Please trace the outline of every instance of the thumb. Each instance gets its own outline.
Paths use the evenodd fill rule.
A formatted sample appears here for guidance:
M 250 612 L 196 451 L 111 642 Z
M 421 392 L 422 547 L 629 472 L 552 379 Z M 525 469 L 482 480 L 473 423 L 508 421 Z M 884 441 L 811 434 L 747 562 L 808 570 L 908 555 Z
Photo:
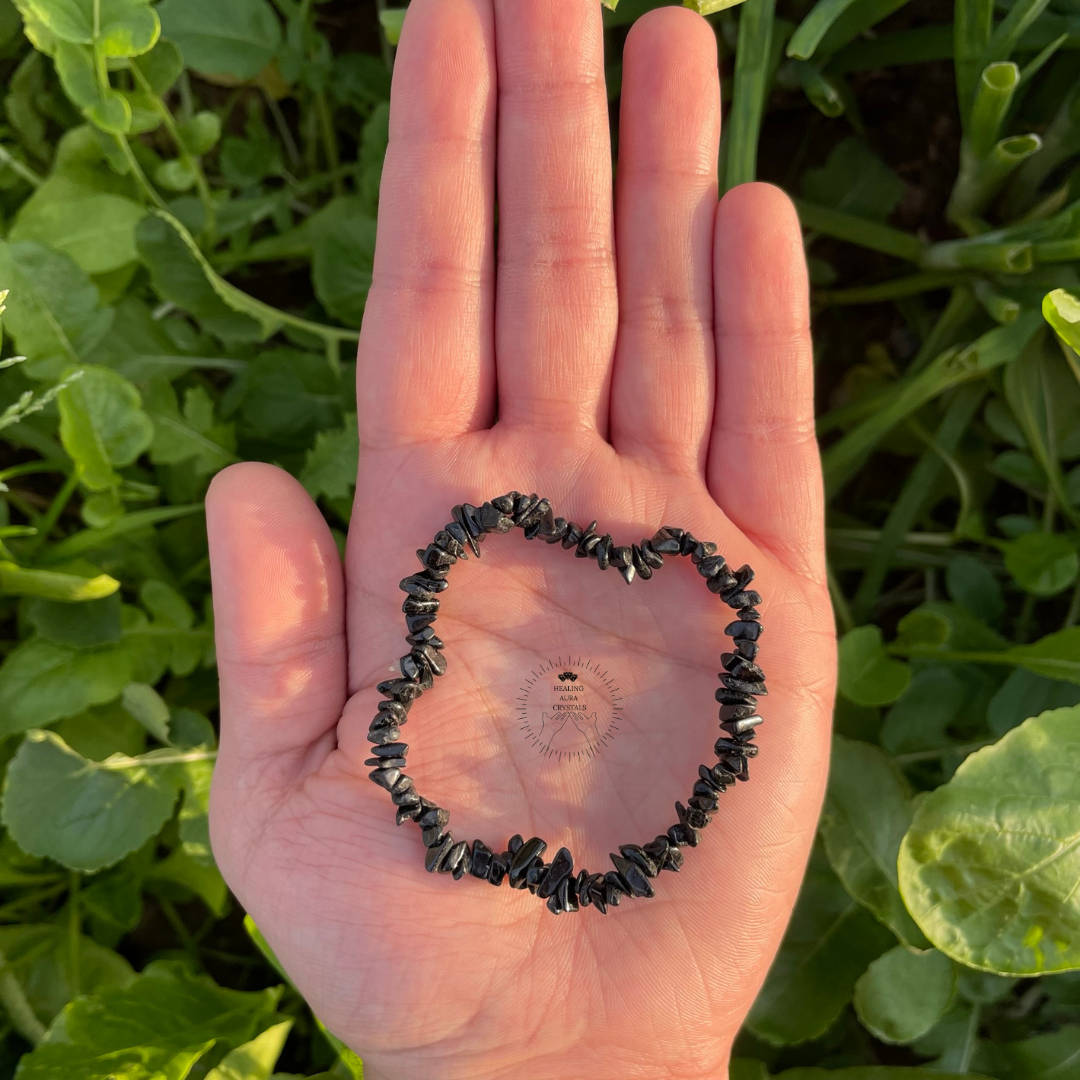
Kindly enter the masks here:
M 297 481 L 284 471 L 266 464 L 250 462 L 232 466 L 215 476 L 206 498 L 221 706 L 221 745 L 214 783 L 215 816 L 233 821 L 232 810 L 257 809 L 258 795 L 271 795 L 317 765 L 334 746 L 335 728 L 345 704 L 347 667 L 344 621 L 344 587 L 341 560 L 329 529 L 312 500 Z

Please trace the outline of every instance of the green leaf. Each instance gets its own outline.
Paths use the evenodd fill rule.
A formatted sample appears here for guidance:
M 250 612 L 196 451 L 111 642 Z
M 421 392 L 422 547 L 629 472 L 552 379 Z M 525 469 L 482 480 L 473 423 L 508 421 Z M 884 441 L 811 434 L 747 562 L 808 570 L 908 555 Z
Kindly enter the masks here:
M 39 638 L 30 638 L 13 649 L 0 668 L 0 734 L 7 735 L 83 712 L 91 706 L 106 703 L 117 698 L 131 678 L 131 660 L 127 650 L 116 644 L 93 649 L 80 649 Z
M 117 700 L 101 706 L 94 707 L 80 714 L 65 718 L 56 723 L 54 730 L 71 748 L 84 757 L 102 762 L 116 752 L 136 756 L 146 751 L 146 730 Z
M 10 764 L 4 786 L 2 820 L 20 847 L 29 853 L 52 859 L 72 869 L 93 872 L 114 864 L 153 837 L 171 816 L 180 785 L 176 770 L 168 765 L 154 765 L 154 753 L 133 758 L 118 753 L 102 762 L 93 762 L 76 753 L 54 731 L 30 730 Z M 173 751 L 163 751 L 175 758 Z
M 5 331 L 13 336 L 18 349 L 28 357 L 24 371 L 32 378 L 57 378 L 69 364 L 78 363 L 81 356 L 108 330 L 114 310 L 100 305 L 98 291 L 89 278 L 69 257 L 35 242 L 11 243 L 0 241 L 0 280 L 9 291 L 4 319 Z
M 336 229 L 321 233 L 315 243 L 312 276 L 315 292 L 329 313 L 347 325 L 360 327 L 368 291 L 371 285 L 375 240 L 375 221 L 365 216 L 346 217 Z
M 58 175 L 46 180 L 20 208 L 9 234 L 11 242 L 38 241 L 70 256 L 75 263 L 89 274 L 105 273 L 130 263 L 138 257 L 135 241 L 135 227 L 145 214 L 145 209 L 137 203 L 122 196 L 101 191 L 68 176 Z
M 1054 596 L 1070 587 L 1075 581 L 1080 570 L 1080 558 L 1076 541 L 1060 534 L 1035 531 L 1003 544 L 1005 566 L 1020 587 L 1037 596 Z
M 147 0 L 18 0 L 18 5 L 25 18 L 32 20 L 62 42 L 89 45 L 95 43 L 104 56 L 129 57 L 148 51 L 157 40 L 160 29 L 156 12 L 148 5 Z
M 929 939 L 944 953 L 972 967 L 1005 975 L 1032 975 L 1080 967 L 1080 895 L 1075 887 L 1080 874 L 1080 829 L 1074 807 L 1080 800 L 1080 706 L 1045 712 L 1007 733 L 999 742 L 968 757 L 949 782 L 924 797 L 901 847 L 899 862 L 900 889 L 906 906 Z
M 1004 654 L 1006 660 L 1020 665 L 1030 671 L 1050 679 L 1061 680 L 1080 685 L 1080 627 L 1072 627 L 1046 636 L 1032 644 L 1015 646 Z
M 191 460 L 197 474 L 202 475 L 216 471 L 235 460 L 236 442 L 231 425 L 214 423 L 214 402 L 201 386 L 189 387 L 185 393 L 183 416 L 180 411 L 175 390 L 164 374 L 151 378 L 145 404 L 155 427 L 150 460 L 162 464 L 176 464 Z
M 275 349 L 260 354 L 251 362 L 243 377 L 241 415 L 243 426 L 261 438 L 300 449 L 308 446 L 316 431 L 339 428 L 343 419 L 341 386 L 320 356 L 291 349 Z
M 124 95 L 103 84 L 99 77 L 94 51 L 90 47 L 61 41 L 57 43 L 54 59 L 56 70 L 64 90 L 70 99 L 96 127 L 110 134 L 121 136 L 130 130 L 132 117 L 131 106 Z
M 163 743 L 169 743 L 169 725 L 170 715 L 168 706 L 153 687 L 143 683 L 132 683 L 124 688 L 121 697 L 123 708 L 143 726 L 154 738 Z
M 829 784 L 820 830 L 829 861 L 850 896 L 868 909 L 906 944 L 921 948 L 928 943 L 907 912 L 898 892 L 896 861 L 901 843 L 913 816 L 905 783 L 888 759 L 878 748 L 837 735 L 834 739 L 830 765 Z
M 174 850 L 166 859 L 155 865 L 147 875 L 146 884 L 155 894 L 176 902 L 190 902 L 193 894 L 201 899 L 216 918 L 223 918 L 229 908 L 229 894 L 227 885 L 213 862 L 206 863 L 189 855 L 184 848 Z
M 888 704 L 898 699 L 912 678 L 909 665 L 892 658 L 886 653 L 880 628 L 870 625 L 856 628 L 843 636 L 839 644 L 839 690 L 850 700 L 858 704 L 869 705 Z
M 165 38 L 160 38 L 151 50 L 133 59 L 132 63 L 146 80 L 153 92 L 160 96 L 165 95 L 178 79 L 183 70 L 183 57 L 175 43 Z
M 968 1080 L 991 1080 L 986 1076 L 969 1072 L 962 1074 L 918 1067 L 888 1066 L 859 1066 L 850 1068 L 828 1069 L 812 1067 L 802 1067 L 790 1069 L 776 1075 L 775 1080 L 961 1080 L 961 1075 Z
M 292 1021 L 286 1021 L 267 1029 L 253 1040 L 228 1053 L 219 1065 L 207 1074 L 206 1080 L 269 1080 L 292 1026 Z
M 74 574 L 20 567 L 9 561 L 0 561 L 0 592 L 9 595 L 24 595 L 71 603 L 96 600 L 112 595 L 119 587 L 119 581 L 104 573 L 90 578 Z
M 103 491 L 118 485 L 119 479 L 113 469 L 130 465 L 152 442 L 154 425 L 141 407 L 141 398 L 136 387 L 118 373 L 106 367 L 85 366 L 81 378 L 63 389 L 58 398 L 60 413 L 60 437 L 65 449 L 74 462 L 80 482 L 91 491 Z
M 355 413 L 349 413 L 344 428 L 322 431 L 316 434 L 314 445 L 307 453 L 299 479 L 313 499 L 324 496 L 331 500 L 345 500 L 350 498 L 356 482 L 359 455 L 357 417 Z
M 1080 1025 L 1068 1024 L 1057 1030 L 1019 1041 L 999 1043 L 986 1042 L 978 1049 L 978 1064 L 1000 1080 L 1069 1080 L 1076 1075 L 1077 1067 L 1080 1063 Z
M 1064 289 L 1055 289 L 1044 297 L 1042 304 L 1042 312 L 1045 319 L 1051 326 L 1063 344 L 1076 351 L 1080 351 L 1080 297 Z
M 1013 671 L 995 694 L 988 706 L 986 717 L 989 730 L 995 737 L 999 737 L 1024 721 L 1028 716 L 1063 707 L 1080 704 L 1080 688 L 1067 682 L 1044 678 L 1021 667 Z
M 72 1002 L 63 1013 L 61 1032 L 21 1059 L 19 1080 L 54 1080 L 58 1077 L 91 1080 L 183 1080 L 191 1065 L 218 1040 L 228 1047 L 241 1046 L 274 1022 L 279 989 L 245 992 L 221 988 L 205 976 L 192 975 L 178 962 L 155 961 L 127 988 L 110 988 Z
M 954 997 L 956 980 L 953 964 L 945 955 L 935 950 L 914 952 L 903 946 L 897 946 L 874 961 L 855 984 L 854 1007 L 863 1026 L 882 1041 L 895 1044 L 909 1043 L 929 1031 L 948 1010 Z
M 934 750 L 950 745 L 953 741 L 946 730 L 956 721 L 970 693 L 970 688 L 954 667 L 935 664 L 923 668 L 915 673 L 908 687 L 889 711 L 881 730 L 880 741 L 889 753 L 896 754 Z
M 405 8 L 392 8 L 379 11 L 379 20 L 388 42 L 392 47 L 398 44 L 406 12 Z
M 822 858 L 813 858 L 783 942 L 745 1024 L 758 1038 L 774 1044 L 793 1044 L 816 1038 L 828 1029 L 852 997 L 855 982 L 870 962 L 892 945 L 895 939 L 867 910 L 850 898 Z
M 788 44 L 786 52 L 789 57 L 807 60 L 812 56 L 832 24 L 853 4 L 856 0 L 820 0 L 813 7 L 793 34 Z
M 185 150 L 192 155 L 201 156 L 213 148 L 221 137 L 222 127 L 221 121 L 217 114 L 209 111 L 201 111 L 177 126 L 180 138 Z
M 224 6 L 214 0 L 164 0 L 158 7 L 163 33 L 180 48 L 187 66 L 205 74 L 230 76 L 242 80 L 253 79 L 273 58 L 281 43 L 281 27 L 273 8 L 267 0 L 231 0 Z
M 996 624 L 1004 614 L 1005 607 L 1000 585 L 984 562 L 972 556 L 961 554 L 951 559 L 946 569 L 945 580 L 950 597 L 957 603 L 983 622 L 991 626 Z
M 72 968 L 73 952 L 68 929 L 62 925 L 40 924 L 0 927 L 0 953 L 6 969 L 17 981 L 37 1019 L 47 1027 L 75 994 Z M 124 988 L 136 978 L 125 958 L 80 934 L 78 940 L 78 984 L 80 993 L 94 993 L 110 987 Z

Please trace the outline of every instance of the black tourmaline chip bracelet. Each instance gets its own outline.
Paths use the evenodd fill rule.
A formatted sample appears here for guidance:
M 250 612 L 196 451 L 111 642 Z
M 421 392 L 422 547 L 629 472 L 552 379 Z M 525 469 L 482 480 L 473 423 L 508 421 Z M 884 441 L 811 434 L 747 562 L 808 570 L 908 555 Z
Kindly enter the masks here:
M 683 861 L 682 847 L 695 847 L 728 785 L 749 779 L 749 759 L 758 753 L 752 739 L 762 719 L 756 712 L 757 698 L 767 693 L 763 672 L 756 662 L 762 628 L 758 593 L 747 588 L 755 575 L 748 565 L 732 571 L 712 542 L 698 540 L 687 530 L 664 526 L 651 538 L 630 546 L 615 545 L 610 534 L 597 534 L 595 520 L 587 528 L 553 515 L 548 499 L 512 492 L 477 507 L 466 503 L 452 508 L 452 518 L 426 548 L 417 551 L 422 570 L 401 580 L 409 650 L 399 661 L 400 677 L 381 682 L 376 689 L 385 697 L 370 727 L 372 780 L 388 791 L 397 809 L 397 824 L 413 819 L 421 829 L 427 871 L 483 879 L 496 886 L 507 880 L 510 888 L 526 889 L 541 898 L 555 915 L 591 905 L 603 913 L 624 896 L 653 897 L 651 881 L 663 870 L 679 871 Z M 616 567 L 628 584 L 636 577 L 648 579 L 664 564 L 665 556 L 689 556 L 710 589 L 737 614 L 724 632 L 733 639 L 734 651 L 722 654 L 721 688 L 716 691 L 722 735 L 715 743 L 716 765 L 701 765 L 688 803 L 675 802 L 678 822 L 645 845 L 627 844 L 610 856 L 615 868 L 606 872 L 574 871 L 572 854 L 562 846 L 548 864 L 542 859 L 548 845 L 539 837 L 511 836 L 504 851 L 497 852 L 480 841 L 456 840 L 448 829 L 449 812 L 419 794 L 405 770 L 408 747 L 400 735 L 413 702 L 447 669 L 443 643 L 433 630 L 451 566 L 470 555 L 481 556 L 480 543 L 488 533 L 505 533 L 517 525 L 529 540 L 536 538 L 574 550 L 576 558 L 594 558 L 601 569 Z

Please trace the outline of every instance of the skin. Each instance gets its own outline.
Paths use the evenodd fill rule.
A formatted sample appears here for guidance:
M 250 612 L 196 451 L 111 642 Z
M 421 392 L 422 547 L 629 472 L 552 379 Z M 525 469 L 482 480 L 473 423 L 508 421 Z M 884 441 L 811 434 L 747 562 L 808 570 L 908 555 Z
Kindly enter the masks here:
M 217 475 L 207 498 L 221 691 L 221 745 L 211 798 L 212 841 L 223 874 L 319 1017 L 363 1057 L 369 1078 L 517 1078 L 525 1064 L 548 1077 L 724 1078 L 731 1047 L 783 935 L 808 857 L 825 784 L 836 643 L 825 578 L 819 455 L 814 435 L 807 285 L 798 220 L 786 196 L 766 184 L 743 185 L 716 202 L 719 95 L 715 36 L 705 20 L 680 7 L 657 9 L 635 23 L 625 48 L 617 182 L 612 179 L 599 5 L 593 0 L 412 0 L 396 59 L 374 274 L 358 352 L 360 469 L 344 568 L 322 515 L 293 478 L 267 464 L 241 463 Z M 419 569 L 415 557 L 461 501 L 479 502 L 514 489 L 548 496 L 558 513 L 632 543 L 670 523 L 717 542 L 732 566 L 753 565 L 766 629 L 759 658 L 770 685 L 750 783 L 732 789 L 680 873 L 663 873 L 654 898 L 554 917 L 531 894 L 424 872 L 420 832 L 410 821 L 397 828 L 388 794 L 367 780 L 367 727 L 404 643 L 399 579 Z M 455 566 L 437 625 L 450 669 L 409 713 L 409 771 L 421 792 L 451 810 L 451 831 L 501 850 L 514 831 L 571 848 L 577 868 L 610 869 L 607 853 L 665 831 L 718 734 L 714 693 L 729 614 L 685 559 L 634 585 L 516 531 L 486 538 L 482 557 Z M 545 761 L 520 736 L 512 708 L 520 681 L 541 659 L 580 652 L 616 671 L 628 708 L 619 736 L 596 757 L 570 765 Z

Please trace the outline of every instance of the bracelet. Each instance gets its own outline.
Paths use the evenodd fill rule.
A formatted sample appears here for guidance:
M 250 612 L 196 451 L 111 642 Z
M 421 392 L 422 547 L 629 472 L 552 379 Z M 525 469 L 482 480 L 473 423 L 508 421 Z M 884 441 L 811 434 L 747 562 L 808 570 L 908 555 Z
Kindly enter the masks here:
M 610 534 L 597 534 L 595 520 L 586 528 L 553 515 L 549 500 L 512 491 L 477 507 L 467 503 L 452 507 L 452 519 L 426 548 L 416 550 L 423 569 L 400 581 L 410 651 L 399 659 L 400 676 L 377 684 L 384 698 L 369 729 L 371 779 L 389 792 L 397 810 L 397 824 L 410 819 L 419 825 L 425 850 L 425 870 L 460 877 L 468 874 L 497 886 L 507 879 L 511 888 L 527 890 L 545 901 L 554 915 L 591 905 L 603 913 L 623 897 L 653 897 L 651 881 L 662 870 L 679 871 L 683 861 L 682 847 L 697 847 L 702 831 L 719 807 L 719 797 L 733 782 L 749 780 L 749 758 L 756 756 L 757 698 L 767 693 L 762 670 L 755 662 L 762 630 L 759 593 L 747 588 L 755 574 L 747 564 L 732 572 L 712 542 L 697 540 L 689 531 L 664 525 L 652 538 L 630 546 L 615 545 Z M 594 558 L 601 569 L 616 567 L 628 584 L 637 577 L 648 580 L 664 563 L 664 556 L 689 555 L 710 590 L 736 611 L 736 619 L 724 629 L 734 642 L 734 651 L 722 654 L 721 688 L 716 691 L 722 735 L 715 743 L 716 766 L 701 765 L 688 803 L 675 802 L 678 822 L 648 844 L 623 844 L 611 858 L 615 868 L 605 873 L 574 870 L 573 856 L 562 846 L 549 863 L 544 864 L 545 840 L 514 835 L 500 854 L 480 841 L 456 841 L 447 827 L 450 812 L 420 795 L 404 769 L 409 746 L 399 738 L 413 702 L 447 670 L 443 641 L 432 631 L 451 566 L 471 553 L 480 558 L 480 543 L 487 533 L 505 533 L 517 525 L 528 539 L 540 538 L 574 551 L 577 558 Z

